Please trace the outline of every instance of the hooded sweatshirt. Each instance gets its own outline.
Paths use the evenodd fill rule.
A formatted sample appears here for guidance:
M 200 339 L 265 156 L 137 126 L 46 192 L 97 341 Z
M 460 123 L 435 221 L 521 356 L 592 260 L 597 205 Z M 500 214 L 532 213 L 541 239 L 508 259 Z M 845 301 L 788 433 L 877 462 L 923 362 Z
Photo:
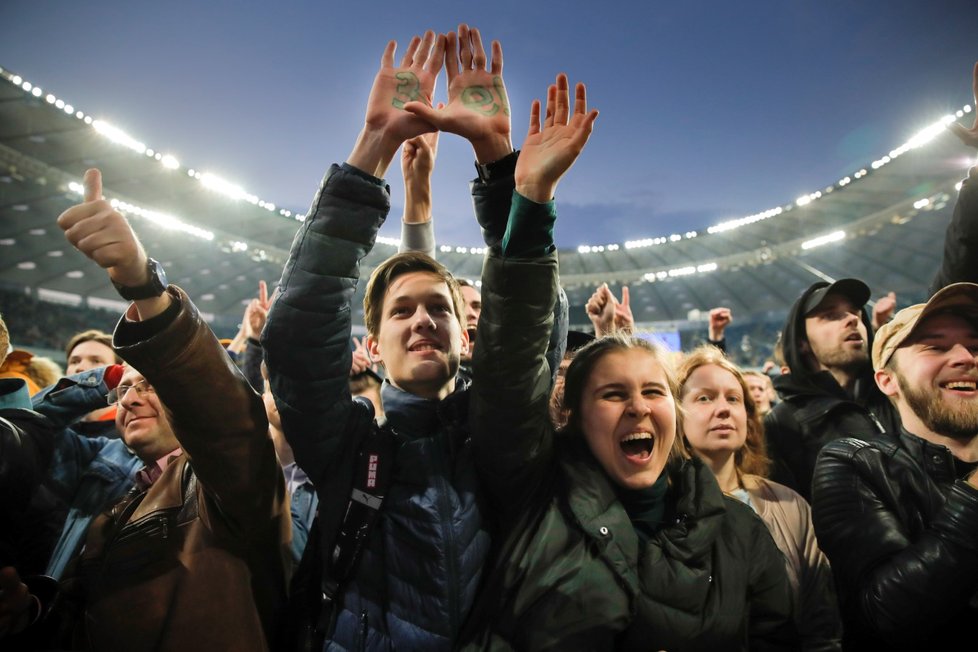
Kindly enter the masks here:
M 764 419 L 769 454 L 773 462 L 770 479 L 794 489 L 810 502 L 812 477 L 818 452 L 828 442 L 842 437 L 871 438 L 887 432 L 899 432 L 900 421 L 897 412 L 875 384 L 872 367 L 868 360 L 856 379 L 851 392 L 847 392 L 828 371 L 813 370 L 801 347 L 806 338 L 804 306 L 811 293 L 830 284 L 818 281 L 808 288 L 791 307 L 781 336 L 785 362 L 792 371 L 773 380 L 774 386 L 782 399 Z M 867 311 L 863 306 L 861 316 L 867 332 L 867 351 L 872 349 L 873 331 Z

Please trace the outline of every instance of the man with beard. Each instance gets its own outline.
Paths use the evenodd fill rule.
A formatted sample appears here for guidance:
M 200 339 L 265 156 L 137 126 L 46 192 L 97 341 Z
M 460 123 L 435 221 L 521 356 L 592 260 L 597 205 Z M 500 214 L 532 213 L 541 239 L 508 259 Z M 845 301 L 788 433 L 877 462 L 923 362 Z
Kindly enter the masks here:
M 774 379 L 774 386 L 782 399 L 764 418 L 769 454 L 774 462 L 770 479 L 792 488 L 807 499 L 811 500 L 811 481 L 817 455 L 823 446 L 830 441 L 857 433 L 869 437 L 899 428 L 899 416 L 874 383 L 869 358 L 873 335 L 865 305 L 871 295 L 869 287 L 857 279 L 841 279 L 833 283 L 819 282 L 808 288 L 791 308 L 781 339 L 785 361 L 791 371 Z
M 872 354 L 876 383 L 902 417 L 903 427 L 867 441 L 847 437 L 827 444 L 818 458 L 813 485 L 813 517 L 819 544 L 832 563 L 845 624 L 845 649 L 953 649 L 970 638 L 978 613 L 978 396 L 978 284 L 957 283 L 944 288 L 928 301 L 902 310 L 878 332 Z

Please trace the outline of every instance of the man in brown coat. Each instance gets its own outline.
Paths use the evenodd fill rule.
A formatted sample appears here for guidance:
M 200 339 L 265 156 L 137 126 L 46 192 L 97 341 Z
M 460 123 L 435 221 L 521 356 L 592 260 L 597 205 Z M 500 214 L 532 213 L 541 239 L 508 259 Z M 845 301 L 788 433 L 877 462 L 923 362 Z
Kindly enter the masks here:
M 52 606 L 39 603 L 11 569 L 3 569 L 0 616 L 7 616 L 8 630 L 30 628 L 56 637 L 50 643 L 61 647 L 121 650 L 266 650 L 286 597 L 290 529 L 288 499 L 261 400 L 238 371 L 184 292 L 166 284 L 160 265 L 148 257 L 123 216 L 101 198 L 101 178 L 97 169 L 86 173 L 86 201 L 67 210 L 58 221 L 70 243 L 105 269 L 122 297 L 134 301 L 114 332 L 114 347 L 129 364 L 108 402 L 118 404 L 117 424 L 126 443 L 147 466 L 138 474 L 136 486 L 122 501 L 92 521 L 83 551 L 68 568 Z

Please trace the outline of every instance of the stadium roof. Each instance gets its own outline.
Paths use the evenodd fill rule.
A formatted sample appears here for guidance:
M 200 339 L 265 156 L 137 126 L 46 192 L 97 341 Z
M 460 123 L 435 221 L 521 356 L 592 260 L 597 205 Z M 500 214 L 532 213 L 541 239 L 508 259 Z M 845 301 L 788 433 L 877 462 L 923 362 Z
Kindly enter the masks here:
M 177 155 L 157 151 L 10 72 L 0 68 L 0 283 L 11 288 L 28 288 L 42 298 L 116 308 L 122 305 L 105 276 L 67 243 L 54 221 L 59 213 L 80 200 L 80 178 L 89 166 L 102 169 L 106 197 L 129 215 L 147 250 L 164 264 L 170 278 L 193 297 L 204 313 L 222 320 L 239 320 L 245 303 L 255 295 L 258 280 L 276 281 L 301 218 L 265 199 L 179 161 Z M 638 241 L 592 245 L 560 252 L 561 279 L 572 302 L 572 322 L 584 324 L 583 305 L 597 284 L 630 285 L 635 318 L 641 322 L 685 321 L 695 311 L 725 304 L 744 317 L 783 310 L 803 288 L 819 278 L 861 277 L 878 293 L 893 290 L 907 298 L 921 295 L 939 262 L 944 232 L 959 182 L 969 164 L 968 153 L 943 126 L 972 109 L 964 106 L 955 116 L 945 116 L 913 138 L 859 170 L 799 198 L 699 233 L 651 234 Z M 478 279 L 484 250 L 441 244 L 438 258 L 458 275 Z M 364 262 L 368 270 L 397 250 L 395 242 L 381 241 Z

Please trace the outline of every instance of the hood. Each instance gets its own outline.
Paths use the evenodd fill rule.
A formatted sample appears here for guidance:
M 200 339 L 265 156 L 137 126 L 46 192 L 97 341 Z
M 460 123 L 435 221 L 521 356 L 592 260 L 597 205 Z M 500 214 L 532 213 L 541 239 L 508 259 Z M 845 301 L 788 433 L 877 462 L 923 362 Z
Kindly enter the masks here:
M 828 372 L 811 369 L 801 348 L 802 342 L 806 341 L 805 326 L 805 304 L 812 293 L 831 284 L 827 282 L 820 281 L 813 284 L 801 294 L 791 307 L 781 334 L 782 349 L 785 362 L 790 369 L 790 379 L 785 377 L 784 381 L 799 389 L 806 385 L 813 385 L 812 390 L 816 393 L 823 393 L 824 389 L 818 388 L 825 383 L 824 375 L 832 376 Z M 865 369 L 857 381 L 855 394 L 859 396 L 876 389 L 871 364 L 867 361 Z M 874 338 L 870 316 L 864 305 L 861 310 L 861 318 L 867 330 L 867 350 L 871 352 Z

